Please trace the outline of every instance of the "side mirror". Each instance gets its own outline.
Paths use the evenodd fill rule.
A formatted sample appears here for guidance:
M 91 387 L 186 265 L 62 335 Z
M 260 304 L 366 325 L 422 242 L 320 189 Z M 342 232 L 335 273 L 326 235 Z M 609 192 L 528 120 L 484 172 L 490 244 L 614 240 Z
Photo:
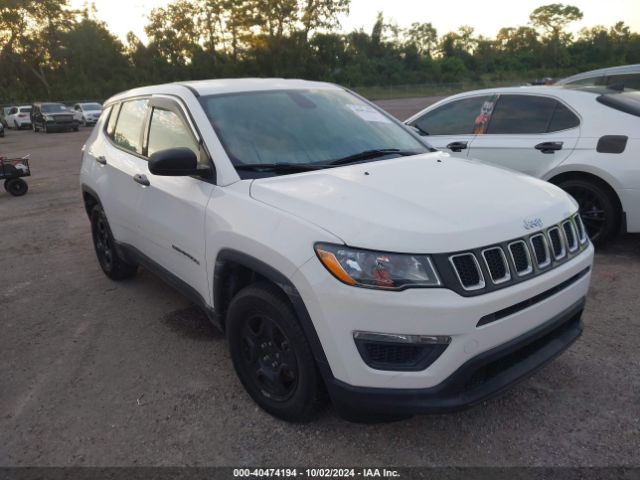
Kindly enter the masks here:
M 151 155 L 148 164 L 149 171 L 154 175 L 167 176 L 187 176 L 198 175 L 203 176 L 210 171 L 207 169 L 198 169 L 198 162 L 196 154 L 190 148 L 180 147 L 178 148 L 172 148 L 158 151 Z

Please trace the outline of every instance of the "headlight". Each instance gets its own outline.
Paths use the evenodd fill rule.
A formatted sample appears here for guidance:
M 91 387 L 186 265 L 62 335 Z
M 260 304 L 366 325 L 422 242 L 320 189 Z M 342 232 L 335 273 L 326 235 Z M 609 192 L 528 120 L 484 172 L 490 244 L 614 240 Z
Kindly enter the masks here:
M 55 120 L 53 116 L 48 115 L 44 115 L 45 122 L 46 121 L 53 121 Z
M 411 287 L 436 287 L 442 285 L 430 258 L 425 255 L 417 255 L 390 253 L 357 249 L 345 246 L 319 243 L 315 245 L 316 254 L 324 266 L 339 280 L 346 284 L 361 287 L 395 290 Z

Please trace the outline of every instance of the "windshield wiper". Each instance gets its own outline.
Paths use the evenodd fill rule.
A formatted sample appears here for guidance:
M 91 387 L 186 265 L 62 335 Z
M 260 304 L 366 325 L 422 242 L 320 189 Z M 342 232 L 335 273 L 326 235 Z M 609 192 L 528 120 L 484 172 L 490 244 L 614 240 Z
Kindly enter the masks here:
M 338 159 L 330 161 L 326 164 L 331 165 L 343 165 L 353 163 L 360 161 L 373 159 L 385 156 L 391 154 L 396 154 L 402 156 L 406 156 L 417 155 L 417 152 L 409 151 L 405 151 L 393 148 L 387 149 L 379 149 L 367 150 L 354 154 Z
M 302 172 L 316 170 L 327 167 L 309 164 L 293 163 L 257 163 L 255 164 L 234 164 L 234 167 L 238 170 L 262 172 L 260 171 L 269 172 L 281 173 L 294 172 Z

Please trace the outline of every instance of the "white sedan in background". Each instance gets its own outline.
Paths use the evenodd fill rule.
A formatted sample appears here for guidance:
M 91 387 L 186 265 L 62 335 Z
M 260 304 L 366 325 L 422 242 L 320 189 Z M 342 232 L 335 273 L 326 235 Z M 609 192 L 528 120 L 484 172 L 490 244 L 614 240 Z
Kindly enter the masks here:
M 415 128 L 435 147 L 459 157 L 470 158 L 520 171 L 556 184 L 572 195 L 580 205 L 581 217 L 594 243 L 601 243 L 621 231 L 640 232 L 640 91 L 632 90 L 620 91 L 597 87 L 572 88 L 540 86 L 490 89 L 467 92 L 446 98 L 409 118 L 405 123 Z
M 73 105 L 74 118 L 76 121 L 85 126 L 91 125 L 95 125 L 99 118 L 102 111 L 102 104 L 95 102 L 89 103 L 77 103 Z

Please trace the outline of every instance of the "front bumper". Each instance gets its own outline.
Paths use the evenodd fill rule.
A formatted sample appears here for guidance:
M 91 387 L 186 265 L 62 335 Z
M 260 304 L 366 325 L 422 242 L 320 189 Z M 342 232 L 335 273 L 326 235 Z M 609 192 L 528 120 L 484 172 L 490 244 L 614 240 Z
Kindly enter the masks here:
M 77 123 L 75 122 L 70 122 L 72 123 L 67 122 L 63 123 L 47 121 L 46 124 L 46 128 L 51 131 L 67 131 L 72 130 L 77 127 Z
M 589 287 L 594 247 L 590 245 L 583 252 L 544 274 L 503 289 L 472 297 L 464 297 L 446 288 L 415 289 L 393 292 L 359 288 L 343 284 L 334 278 L 315 257 L 306 262 L 291 278 L 307 310 L 326 360 L 316 358 L 326 376 L 354 387 L 390 389 L 424 389 L 434 387 L 445 381 L 467 362 L 479 355 L 532 331 L 585 297 Z M 357 348 L 353 335 L 357 331 L 410 335 L 448 336 L 451 340 L 445 351 L 426 369 L 414 371 L 395 371 L 372 368 L 366 364 Z
M 478 355 L 465 363 L 443 382 L 434 387 L 421 389 L 395 389 L 355 387 L 335 379 L 327 380 L 327 387 L 335 407 L 342 415 L 353 418 L 368 414 L 390 415 L 403 415 L 434 413 L 444 413 L 464 409 L 497 395 L 516 383 L 526 378 L 566 350 L 582 333 L 581 316 L 585 301 L 583 297 L 573 305 L 536 328 L 508 342 Z

